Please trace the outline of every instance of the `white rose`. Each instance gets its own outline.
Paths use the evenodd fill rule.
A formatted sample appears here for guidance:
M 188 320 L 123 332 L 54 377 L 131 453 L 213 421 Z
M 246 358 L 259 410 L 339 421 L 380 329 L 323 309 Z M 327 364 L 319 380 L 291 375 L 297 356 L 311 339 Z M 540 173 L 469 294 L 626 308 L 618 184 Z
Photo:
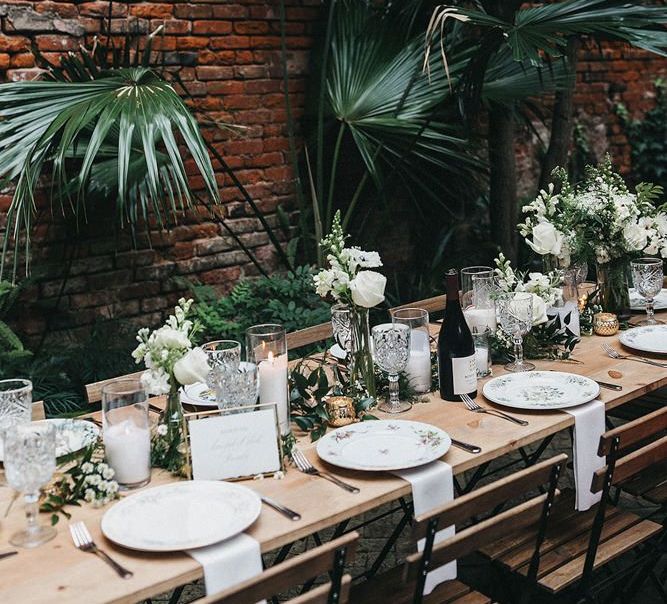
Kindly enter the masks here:
M 533 241 L 526 239 L 526 243 L 537 253 L 541 255 L 551 254 L 558 256 L 561 254 L 564 238 L 563 234 L 555 228 L 553 224 L 547 221 L 536 224 L 532 232 Z
M 355 278 L 350 281 L 349 285 L 353 302 L 358 306 L 366 308 L 374 307 L 384 301 L 384 293 L 387 281 L 385 276 L 374 271 L 360 271 Z
M 209 372 L 209 368 L 206 354 L 199 346 L 190 351 L 174 364 L 173 372 L 176 379 L 181 385 L 188 385 L 197 382 L 205 382 Z
M 647 245 L 647 234 L 646 230 L 636 223 L 629 223 L 623 230 L 623 235 L 630 250 L 641 250 Z
M 184 331 L 178 330 L 167 326 L 163 326 L 154 332 L 151 338 L 151 345 L 160 348 L 188 348 L 192 345 Z

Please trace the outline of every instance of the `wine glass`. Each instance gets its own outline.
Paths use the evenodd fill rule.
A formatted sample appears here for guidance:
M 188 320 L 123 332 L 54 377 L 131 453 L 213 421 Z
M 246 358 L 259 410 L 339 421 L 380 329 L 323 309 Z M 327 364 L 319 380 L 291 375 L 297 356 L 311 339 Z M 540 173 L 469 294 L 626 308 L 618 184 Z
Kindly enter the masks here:
M 241 358 L 241 346 L 240 342 L 233 340 L 218 340 L 209 342 L 203 345 L 202 348 L 207 355 L 208 363 L 210 369 L 207 379 L 207 384 L 210 389 L 215 391 L 218 404 L 228 402 L 219 398 L 226 390 L 226 380 L 238 370 Z
M 523 343 L 522 338 L 531 330 L 533 319 L 532 294 L 524 292 L 520 293 L 510 292 L 499 294 L 496 299 L 496 304 L 502 329 L 513 339 L 515 360 L 503 366 L 509 371 L 516 372 L 530 371 L 535 369 L 535 365 L 523 359 Z
M 27 528 L 14 534 L 9 538 L 12 545 L 29 548 L 37 547 L 55 537 L 56 531 L 53 527 L 38 524 L 38 505 L 40 488 L 49 482 L 56 468 L 55 430 L 53 425 L 45 423 L 14 424 L 3 432 L 4 450 L 4 466 L 7 483 L 15 490 L 24 493 Z
M 412 407 L 411 403 L 399 400 L 399 373 L 405 369 L 408 362 L 410 347 L 410 328 L 404 324 L 382 324 L 372 328 L 372 337 L 374 345 L 374 360 L 378 367 L 389 374 L 389 397 L 387 401 L 378 405 L 379 410 L 389 413 L 398 413 L 406 411 Z
M 663 323 L 654 318 L 654 299 L 662 289 L 663 281 L 663 261 L 660 259 L 645 257 L 631 262 L 632 279 L 635 289 L 642 297 L 646 299 L 646 318 L 638 323 L 638 325 L 653 325 Z

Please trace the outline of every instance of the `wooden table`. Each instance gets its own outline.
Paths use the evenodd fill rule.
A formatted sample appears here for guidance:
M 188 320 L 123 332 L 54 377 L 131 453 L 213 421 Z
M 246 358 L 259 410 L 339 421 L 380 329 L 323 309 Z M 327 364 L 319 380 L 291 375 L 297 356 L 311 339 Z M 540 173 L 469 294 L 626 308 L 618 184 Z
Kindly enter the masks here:
M 57 524 L 58 534 L 54 540 L 34 550 L 20 550 L 17 555 L 0 561 L 0 602 L 14 604 L 47 602 L 92 604 L 100 602 L 129 603 L 156 595 L 201 577 L 201 567 L 186 554 L 151 554 L 135 552 L 117 547 L 103 537 L 100 531 L 100 520 L 105 510 L 85 505 L 70 509 L 73 520 L 85 520 L 97 542 L 135 574 L 131 580 L 122 580 L 105 564 L 94 556 L 74 549 L 65 520 Z M 245 483 L 252 489 L 272 497 L 303 514 L 301 522 L 293 522 L 263 506 L 261 517 L 247 532 L 259 541 L 263 552 L 269 551 L 409 494 L 411 489 L 407 482 L 388 474 L 361 473 L 334 468 L 335 473 L 362 490 L 359 494 L 351 494 L 325 480 L 290 469 L 283 480 L 268 479 Z M 523 427 L 492 416 L 468 412 L 461 403 L 443 402 L 436 394 L 428 396 L 428 402 L 416 405 L 400 418 L 428 422 L 444 429 L 457 439 L 480 445 L 484 452 L 475 456 L 453 447 L 443 458 L 459 474 L 574 425 L 573 416 L 563 412 L 512 412 L 530 422 L 528 426 Z M 620 350 L 617 338 L 584 337 L 574 352 L 581 364 L 545 361 L 535 363 L 539 368 L 567 371 L 614 383 L 606 371 L 612 369 L 622 372 L 623 392 L 601 389 L 601 398 L 609 410 L 667 384 L 667 370 L 633 361 L 609 359 L 599 348 L 604 340 Z M 9 536 L 25 523 L 21 505 L 14 505 L 8 517 L 0 521 L 0 553 L 14 548 L 8 544 Z M 302 438 L 299 444 L 316 466 L 322 466 L 308 438 Z M 172 481 L 173 477 L 162 471 L 154 471 L 150 487 Z M 0 512 L 4 511 L 12 494 L 7 486 L 0 488 Z M 477 400 L 481 405 L 489 405 L 481 396 L 481 383 Z M 504 372 L 502 368 L 494 366 L 496 376 Z

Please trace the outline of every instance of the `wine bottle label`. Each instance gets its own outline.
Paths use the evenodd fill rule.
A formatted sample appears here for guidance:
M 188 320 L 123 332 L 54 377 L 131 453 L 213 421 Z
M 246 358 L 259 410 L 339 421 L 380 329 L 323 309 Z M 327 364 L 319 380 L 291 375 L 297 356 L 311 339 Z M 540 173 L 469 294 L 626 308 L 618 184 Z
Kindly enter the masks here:
M 474 354 L 467 357 L 457 357 L 451 358 L 453 377 L 453 393 L 457 395 L 470 393 L 477 389 L 477 379 L 476 358 Z

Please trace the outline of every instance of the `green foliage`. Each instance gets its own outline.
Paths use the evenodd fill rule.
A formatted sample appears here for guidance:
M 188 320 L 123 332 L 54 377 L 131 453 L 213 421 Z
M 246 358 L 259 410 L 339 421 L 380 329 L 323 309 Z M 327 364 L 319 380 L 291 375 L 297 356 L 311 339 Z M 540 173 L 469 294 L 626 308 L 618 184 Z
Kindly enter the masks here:
M 23 343 L 6 322 L 27 282 L 18 285 L 5 281 L 0 280 L 0 377 L 9 377 L 16 374 L 11 374 L 15 368 L 19 367 L 32 357 L 32 353 L 24 348 Z
M 616 105 L 616 111 L 625 127 L 631 149 L 632 165 L 632 175 L 635 181 L 652 182 L 661 185 L 663 189 L 667 190 L 667 81 L 658 78 L 654 83 L 656 95 L 656 103 L 654 107 L 645 113 L 641 119 L 631 119 L 626 107 L 622 104 Z
M 523 339 L 524 356 L 528 359 L 534 359 L 567 360 L 578 343 L 580 339 L 568 332 L 563 331 L 560 327 L 558 317 L 537 326 L 533 326 L 529 333 Z M 494 362 L 506 362 L 514 358 L 513 354 L 514 348 L 512 340 L 500 328 L 491 338 L 492 355 Z
M 263 323 L 281 323 L 288 332 L 325 322 L 330 319 L 330 306 L 315 293 L 313 282 L 313 269 L 307 266 L 301 266 L 285 275 L 276 275 L 241 281 L 227 296 L 219 297 L 213 288 L 204 286 L 193 286 L 196 302 L 195 313 L 203 328 L 202 341 L 224 338 L 230 338 L 245 342 L 245 330 L 250 326 Z

